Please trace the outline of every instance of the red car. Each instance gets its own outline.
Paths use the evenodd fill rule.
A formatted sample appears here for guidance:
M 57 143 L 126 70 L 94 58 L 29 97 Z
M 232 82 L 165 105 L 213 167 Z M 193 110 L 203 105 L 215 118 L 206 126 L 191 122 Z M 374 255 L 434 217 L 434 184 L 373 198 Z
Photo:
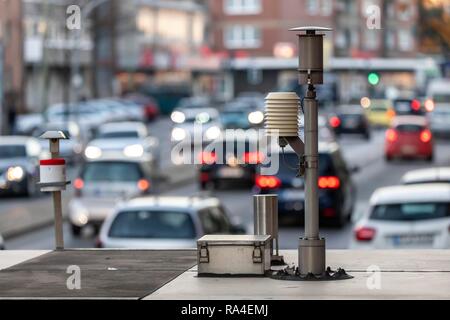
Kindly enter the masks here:
M 424 158 L 429 161 L 433 161 L 433 137 L 431 132 L 429 129 L 427 119 L 421 116 L 399 116 L 394 119 L 390 129 L 386 131 L 385 157 L 388 162 L 394 158 Z

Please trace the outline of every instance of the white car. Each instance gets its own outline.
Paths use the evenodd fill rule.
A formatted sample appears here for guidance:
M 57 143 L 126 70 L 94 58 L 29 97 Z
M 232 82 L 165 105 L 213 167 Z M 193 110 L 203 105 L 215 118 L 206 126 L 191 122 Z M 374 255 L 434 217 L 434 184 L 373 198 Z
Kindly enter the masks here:
M 450 184 L 416 184 L 411 185 L 396 186 L 381 188 L 375 191 L 371 198 L 368 213 L 355 225 L 354 234 L 350 247 L 354 249 L 419 249 L 423 248 L 444 249 L 450 249 Z
M 171 142 L 180 143 L 180 142 L 193 145 L 196 144 L 201 144 L 201 142 L 210 142 L 215 140 L 221 136 L 222 132 L 222 125 L 220 120 L 219 113 L 215 108 L 193 108 L 189 109 L 180 109 L 173 112 L 171 116 L 172 120 L 175 124 L 171 133 Z
M 407 185 L 411 184 L 430 183 L 450 183 L 450 167 L 438 167 L 436 168 L 432 168 L 413 170 L 408 172 L 403 176 L 401 180 L 402 184 L 407 184 Z
M 84 154 L 85 158 L 89 160 L 126 157 L 126 158 L 139 159 L 150 163 L 155 171 L 159 166 L 160 157 L 159 148 L 159 139 L 150 136 L 146 126 L 140 122 L 117 122 L 113 123 L 108 123 L 103 125 L 98 128 L 95 139 L 88 143 L 85 149 Z
M 99 159 L 88 161 L 83 165 L 78 176 L 73 183 L 75 194 L 69 204 L 69 218 L 73 235 L 77 236 L 81 234 L 82 229 L 89 225 L 94 227 L 97 231 L 103 222 L 113 211 L 118 201 L 140 195 L 149 194 L 155 189 L 154 182 L 154 177 L 155 173 L 149 163 L 140 159 L 133 159 L 123 157 L 117 158 Z
M 191 249 L 196 248 L 196 240 L 205 234 L 219 234 L 242 233 L 244 229 L 231 225 L 227 215 L 220 202 L 217 198 L 186 197 L 157 197 L 140 197 L 119 205 L 114 214 L 110 215 L 103 225 L 100 234 L 97 244 L 98 247 L 107 248 L 159 249 Z

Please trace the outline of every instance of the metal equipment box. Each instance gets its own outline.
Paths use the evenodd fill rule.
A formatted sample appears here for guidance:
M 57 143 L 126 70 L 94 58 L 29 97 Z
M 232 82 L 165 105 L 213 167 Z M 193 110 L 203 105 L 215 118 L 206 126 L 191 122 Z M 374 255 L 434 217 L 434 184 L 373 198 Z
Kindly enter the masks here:
M 271 262 L 270 241 L 271 235 L 206 235 L 197 241 L 198 276 L 205 276 L 211 275 L 222 276 L 242 276 L 255 275 L 263 276 L 266 271 L 270 270 Z

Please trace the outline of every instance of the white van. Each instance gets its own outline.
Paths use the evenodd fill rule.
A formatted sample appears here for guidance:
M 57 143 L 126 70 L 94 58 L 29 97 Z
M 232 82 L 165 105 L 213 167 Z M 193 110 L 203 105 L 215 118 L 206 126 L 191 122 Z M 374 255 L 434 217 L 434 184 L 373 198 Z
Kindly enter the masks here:
M 427 98 L 432 99 L 435 105 L 441 104 L 450 103 L 450 79 L 444 79 L 440 78 L 442 79 L 436 79 L 430 82 L 427 89 Z

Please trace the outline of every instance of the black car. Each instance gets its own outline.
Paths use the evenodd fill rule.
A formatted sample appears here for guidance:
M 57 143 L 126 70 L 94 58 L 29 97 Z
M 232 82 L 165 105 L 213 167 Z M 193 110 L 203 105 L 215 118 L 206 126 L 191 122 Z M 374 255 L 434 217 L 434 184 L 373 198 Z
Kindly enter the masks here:
M 354 207 L 356 190 L 351 177 L 351 171 L 358 169 L 349 170 L 336 143 L 321 143 L 319 149 L 319 177 L 318 181 L 319 189 L 319 206 L 320 222 L 341 227 L 351 219 L 351 215 Z M 279 203 L 279 218 L 288 217 L 294 218 L 299 222 L 303 221 L 304 215 L 305 186 L 303 177 L 297 177 L 295 167 L 297 167 L 299 162 L 298 157 L 292 150 L 286 148 L 285 153 L 272 153 L 271 158 L 272 162 L 278 158 L 279 169 L 275 175 L 257 175 L 255 181 L 255 191 L 259 194 L 277 194 Z
M 344 134 L 358 134 L 362 135 L 365 139 L 369 140 L 371 135 L 370 132 L 370 126 L 369 121 L 364 113 L 361 109 L 361 107 L 348 107 L 343 107 L 337 112 L 329 118 L 329 125 L 334 131 L 337 136 Z
M 33 196 L 38 193 L 38 189 L 36 183 L 39 182 L 39 160 L 42 155 L 41 145 L 37 139 L 28 137 L 10 136 L 3 136 L 0 140 L 0 194 L 22 195 Z
M 264 158 L 264 154 L 258 148 L 258 139 L 244 133 L 242 136 L 233 135 L 219 140 L 210 145 L 203 148 L 202 152 L 197 156 L 200 163 L 199 170 L 199 184 L 201 189 L 213 189 L 218 188 L 225 183 L 236 182 L 234 183 L 240 186 L 246 185 L 250 187 L 253 185 L 257 166 L 263 162 Z
M 417 115 L 422 116 L 426 114 L 425 108 L 424 107 L 422 103 L 419 99 L 401 98 L 397 99 L 396 98 L 393 102 L 394 110 L 397 116 L 404 115 Z

